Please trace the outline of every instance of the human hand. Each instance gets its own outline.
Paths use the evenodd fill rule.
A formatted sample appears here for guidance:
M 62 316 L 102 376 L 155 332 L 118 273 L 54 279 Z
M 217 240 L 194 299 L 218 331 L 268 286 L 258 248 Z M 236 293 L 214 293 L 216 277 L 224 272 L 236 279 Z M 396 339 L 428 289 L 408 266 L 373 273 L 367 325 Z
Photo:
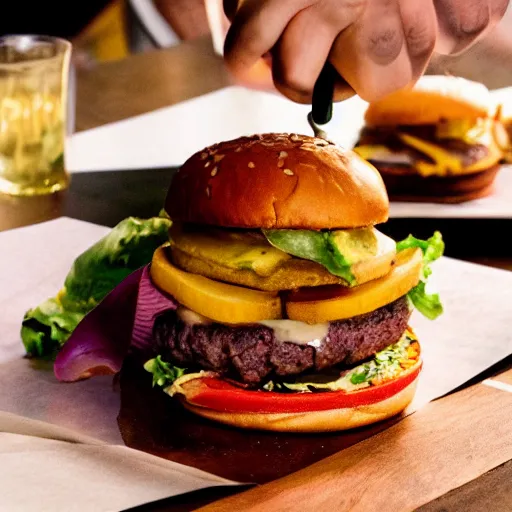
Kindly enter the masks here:
M 328 58 L 339 74 L 333 100 L 340 101 L 355 93 L 369 102 L 400 88 L 413 84 L 423 73 L 434 51 L 443 54 L 459 53 L 470 46 L 497 23 L 505 13 L 509 0 L 224 0 L 224 10 L 232 22 L 225 42 L 225 62 L 235 76 L 241 76 L 262 57 L 271 59 L 273 83 L 282 94 L 299 103 L 310 103 L 313 87 L 325 62 Z

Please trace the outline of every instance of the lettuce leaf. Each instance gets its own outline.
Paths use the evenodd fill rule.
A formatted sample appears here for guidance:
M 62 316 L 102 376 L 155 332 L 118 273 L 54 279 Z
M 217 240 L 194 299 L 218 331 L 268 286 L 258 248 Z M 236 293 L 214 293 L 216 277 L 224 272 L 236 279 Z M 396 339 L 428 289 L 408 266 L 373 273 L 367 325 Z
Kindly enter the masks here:
M 155 386 L 166 387 L 172 384 L 177 379 L 184 375 L 187 369 L 180 368 L 173 365 L 162 360 L 160 355 L 157 355 L 156 357 L 147 361 L 144 365 L 144 369 L 153 375 L 152 385 Z
M 350 285 L 355 284 L 355 279 L 351 269 L 351 264 L 341 253 L 337 247 L 335 238 L 331 232 L 327 232 L 304 230 L 271 229 L 262 231 L 269 242 L 275 247 L 291 255 L 301 258 L 313 261 L 322 265 L 331 273 L 343 279 Z
M 55 355 L 55 351 L 65 342 L 84 316 L 85 313 L 69 311 L 64 310 L 62 305 L 57 298 L 52 298 L 47 300 L 35 308 L 27 312 L 23 321 L 21 331 L 21 336 L 27 353 L 34 357 L 38 357 L 42 358 L 47 357 L 51 358 Z
M 34 357 L 53 357 L 67 340 L 83 317 L 97 305 L 105 296 L 134 271 L 150 262 L 154 251 L 168 240 L 168 231 L 172 223 L 168 218 L 154 217 L 147 219 L 129 217 L 120 222 L 104 237 L 76 258 L 65 280 L 63 287 L 58 294 L 26 312 L 22 321 L 21 336 L 27 355 Z
M 376 353 L 371 359 L 348 370 L 342 371 L 333 368 L 317 373 L 303 375 L 289 381 L 277 382 L 271 381 L 265 384 L 264 389 L 277 392 L 285 392 L 289 390 L 299 392 L 311 392 L 320 390 L 341 391 L 351 392 L 374 384 L 383 379 L 393 379 L 400 375 L 404 370 L 402 363 L 409 359 L 408 349 L 416 339 L 413 334 L 407 331 L 398 342 Z
M 423 253 L 423 268 L 420 282 L 407 294 L 414 307 L 427 318 L 431 320 L 435 319 L 443 313 L 444 309 L 438 293 L 427 293 L 426 288 L 428 277 L 433 273 L 430 264 L 441 257 L 444 253 L 445 245 L 440 232 L 436 231 L 433 236 L 426 240 L 418 239 L 411 235 L 396 244 L 397 251 L 404 250 L 410 248 L 420 248 Z

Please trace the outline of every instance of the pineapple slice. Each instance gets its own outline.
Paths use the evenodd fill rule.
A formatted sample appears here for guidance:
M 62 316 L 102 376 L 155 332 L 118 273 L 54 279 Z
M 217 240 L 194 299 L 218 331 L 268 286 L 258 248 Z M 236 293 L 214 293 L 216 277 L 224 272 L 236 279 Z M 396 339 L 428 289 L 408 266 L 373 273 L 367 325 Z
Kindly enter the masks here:
M 420 249 L 407 249 L 397 254 L 395 267 L 385 276 L 355 287 L 342 289 L 340 295 L 332 298 L 304 301 L 294 301 L 293 293 L 286 305 L 287 316 L 291 319 L 312 324 L 345 319 L 373 311 L 390 303 L 409 292 L 419 281 L 423 263 L 423 257 Z
M 170 262 L 165 253 L 166 249 L 164 245 L 155 251 L 150 269 L 151 278 L 158 287 L 171 295 L 184 306 L 214 321 L 229 324 L 248 323 L 281 318 L 281 301 L 277 293 L 260 291 L 215 281 L 199 275 L 188 273 L 177 268 Z

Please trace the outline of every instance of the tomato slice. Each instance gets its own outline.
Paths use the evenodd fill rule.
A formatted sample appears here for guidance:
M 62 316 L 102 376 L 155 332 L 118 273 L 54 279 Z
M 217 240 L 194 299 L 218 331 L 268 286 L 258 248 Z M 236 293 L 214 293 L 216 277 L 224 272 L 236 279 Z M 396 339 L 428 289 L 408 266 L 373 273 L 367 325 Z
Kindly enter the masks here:
M 222 379 L 213 377 L 205 377 L 189 381 L 182 386 L 184 392 L 189 403 L 219 411 L 229 412 L 268 413 L 296 413 L 356 407 L 373 404 L 391 397 L 412 383 L 421 371 L 422 363 L 420 363 L 399 377 L 383 384 L 352 392 L 338 391 L 331 391 L 307 393 L 281 393 L 258 390 L 254 391 L 242 389 Z

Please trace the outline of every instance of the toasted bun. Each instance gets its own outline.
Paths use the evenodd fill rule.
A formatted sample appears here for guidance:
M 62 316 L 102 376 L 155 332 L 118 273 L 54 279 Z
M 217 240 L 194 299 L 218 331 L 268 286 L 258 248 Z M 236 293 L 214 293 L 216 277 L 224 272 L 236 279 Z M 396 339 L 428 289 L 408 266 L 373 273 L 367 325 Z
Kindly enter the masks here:
M 391 200 L 395 201 L 418 202 L 460 203 L 488 196 L 493 192 L 495 178 L 501 167 L 499 164 L 488 169 L 477 173 L 453 176 L 433 177 L 425 177 L 412 172 L 407 173 L 401 168 L 393 168 L 389 166 L 379 168 L 387 188 Z
M 411 402 L 414 397 L 419 375 L 412 382 L 396 394 L 384 400 L 368 405 L 351 408 L 346 408 L 300 413 L 239 413 L 218 411 L 194 405 L 182 399 L 183 406 L 197 415 L 225 424 L 241 428 L 285 432 L 301 432 L 306 433 L 337 431 L 346 430 L 375 423 L 392 417 L 402 412 Z
M 435 124 L 444 119 L 475 119 L 479 117 L 485 117 L 494 113 L 494 105 L 489 91 L 483 84 L 458 77 L 444 76 L 423 76 L 414 87 L 400 90 L 389 95 L 369 105 L 365 114 L 365 123 L 370 126 L 393 125 L 412 125 Z
M 174 221 L 240 228 L 328 229 L 365 227 L 387 221 L 389 208 L 387 193 L 380 175 L 373 166 L 351 151 L 342 149 L 322 139 L 302 135 L 269 133 L 222 142 L 193 154 L 175 174 L 166 199 L 165 209 Z

